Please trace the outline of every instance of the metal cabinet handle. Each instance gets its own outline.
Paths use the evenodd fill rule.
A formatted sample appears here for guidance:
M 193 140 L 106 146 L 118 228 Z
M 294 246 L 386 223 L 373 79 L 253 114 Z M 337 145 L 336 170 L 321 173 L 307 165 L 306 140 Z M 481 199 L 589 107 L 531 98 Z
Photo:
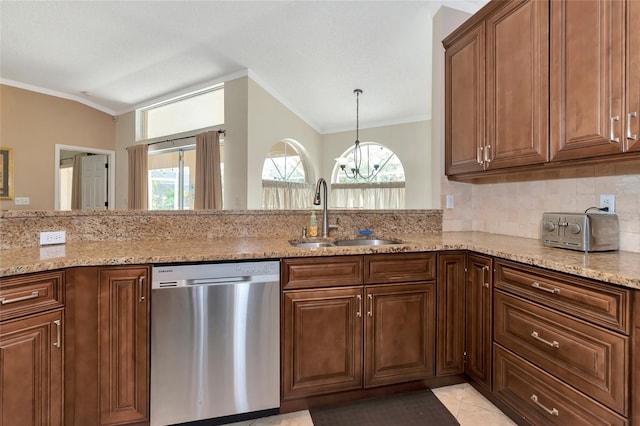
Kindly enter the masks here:
M 550 415 L 559 416 L 559 412 L 556 408 L 550 409 L 549 409 L 539 402 L 537 395 L 533 394 L 532 394 L 530 398 L 533 402 L 544 410 Z
M 617 137 L 615 137 L 614 124 L 616 121 L 620 121 L 620 116 L 614 116 L 609 119 L 611 120 L 610 127 L 610 138 L 611 142 L 619 143 L 620 139 Z
M 356 315 L 358 317 L 362 317 L 362 297 L 361 295 L 357 295 L 358 305 L 358 309 Z
M 484 150 L 484 162 L 487 163 L 491 163 L 492 159 L 491 161 L 490 155 L 491 145 L 487 145 Z
M 369 308 L 368 313 L 367 313 L 369 317 L 372 317 L 373 313 L 373 298 L 371 294 L 368 295 L 369 304 Z
M 560 347 L 559 342 L 555 341 L 549 341 L 540 337 L 539 334 L 535 331 L 531 332 L 531 337 L 553 348 L 558 348 Z
M 538 282 L 534 282 L 530 285 L 534 288 L 553 294 L 560 294 L 560 289 L 558 288 L 552 288 L 554 289 L 547 288 L 543 286 Z
M 478 147 L 477 150 L 477 157 L 476 159 L 478 164 L 483 164 L 482 154 L 483 150 L 483 147 Z
M 138 285 L 139 301 L 140 303 L 144 301 L 145 300 L 143 288 L 144 281 L 145 277 L 144 276 L 140 276 L 138 279 Z
M 632 134 L 631 121 L 632 118 L 637 118 L 639 113 L 635 112 L 630 112 L 632 113 L 627 114 L 627 139 L 632 140 L 637 140 L 638 136 L 637 134 Z
M 490 285 L 487 279 L 487 277 L 486 272 L 489 271 L 489 267 L 485 265 L 485 266 L 482 267 L 483 275 L 483 287 L 488 288 L 490 287 Z
M 53 346 L 57 348 L 61 348 L 61 321 L 59 320 L 54 320 L 53 323 L 55 324 L 56 328 L 56 333 L 57 335 L 56 342 L 54 342 Z
M 0 298 L 0 305 L 3 305 L 17 302 L 31 299 L 38 298 L 39 296 L 39 291 L 32 291 L 30 295 L 26 296 L 19 297 L 12 299 L 10 299 Z

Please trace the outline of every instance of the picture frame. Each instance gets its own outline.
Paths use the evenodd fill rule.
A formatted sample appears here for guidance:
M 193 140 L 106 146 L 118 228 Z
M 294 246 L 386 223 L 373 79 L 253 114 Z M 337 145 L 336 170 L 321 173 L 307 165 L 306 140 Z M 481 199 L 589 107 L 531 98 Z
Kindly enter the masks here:
M 13 173 L 14 175 L 13 166 L 13 153 L 11 148 L 2 148 L 0 151 L 0 200 L 13 200 Z

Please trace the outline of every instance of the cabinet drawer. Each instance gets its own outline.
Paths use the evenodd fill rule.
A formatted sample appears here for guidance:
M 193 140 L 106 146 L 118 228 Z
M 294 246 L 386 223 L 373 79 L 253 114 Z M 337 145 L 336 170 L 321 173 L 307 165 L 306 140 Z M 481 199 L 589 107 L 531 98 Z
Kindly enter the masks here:
M 550 271 L 543 271 L 537 268 L 497 259 L 495 269 L 494 280 L 495 288 L 506 290 L 545 305 L 594 323 L 598 325 L 629 334 L 630 330 L 630 307 L 631 299 L 629 290 L 611 286 L 603 285 L 593 281 Z
M 610 425 L 627 425 L 629 421 L 601 405 L 564 383 L 494 343 L 494 393 L 513 408 L 523 417 L 534 424 L 545 425 L 579 426 Z
M 63 297 L 64 275 L 63 271 L 49 272 L 3 278 L 0 278 L 0 320 L 5 320 L 29 314 L 40 312 L 51 309 L 63 307 Z
M 436 272 L 436 253 L 409 253 L 405 254 L 391 254 L 369 255 L 364 257 L 364 284 L 381 283 L 392 283 L 418 281 L 426 281 L 435 280 Z
M 337 256 L 333 257 L 305 258 L 288 259 L 284 259 L 281 264 L 281 283 L 284 290 L 304 288 L 314 288 L 356 285 L 362 284 L 362 256 Z
M 628 415 L 629 367 L 629 338 L 589 324 L 496 290 L 494 297 L 494 341 L 511 350 L 541 368 L 585 393 L 623 415 Z

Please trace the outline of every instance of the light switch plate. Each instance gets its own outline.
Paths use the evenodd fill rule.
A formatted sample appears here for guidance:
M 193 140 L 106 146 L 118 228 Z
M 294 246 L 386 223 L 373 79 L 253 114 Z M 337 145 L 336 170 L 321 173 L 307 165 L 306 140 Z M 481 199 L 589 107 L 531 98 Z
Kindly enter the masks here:
M 446 207 L 447 209 L 451 209 L 454 208 L 454 196 L 453 194 L 450 194 L 446 195 Z

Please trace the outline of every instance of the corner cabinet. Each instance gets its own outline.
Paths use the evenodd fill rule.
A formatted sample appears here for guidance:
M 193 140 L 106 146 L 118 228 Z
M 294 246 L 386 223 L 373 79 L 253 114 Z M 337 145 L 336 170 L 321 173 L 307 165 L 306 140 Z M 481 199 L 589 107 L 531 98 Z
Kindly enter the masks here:
M 445 167 L 447 175 L 452 175 L 548 162 L 548 99 L 549 1 L 518 0 L 510 2 L 491 2 L 470 24 L 455 32 L 442 42 L 446 48 L 445 59 Z
M 62 425 L 64 418 L 63 402 L 64 392 L 63 380 L 64 374 L 64 319 L 63 298 L 64 272 L 51 272 L 4 278 L 0 279 L 0 316 L 2 320 L 0 324 L 0 424 L 5 425 L 37 426 L 46 425 Z
M 328 395 L 337 392 L 361 390 L 414 381 L 434 376 L 435 327 L 435 255 L 427 253 L 327 257 L 286 259 L 282 260 L 282 394 L 283 406 L 288 401 Z
M 640 3 L 634 0 L 573 1 L 569 0 L 512 0 L 490 2 L 444 40 L 445 54 L 445 171 L 447 176 L 466 179 L 518 171 L 544 170 L 569 166 L 640 159 L 640 30 Z
M 65 355 L 69 362 L 65 377 L 65 384 L 68 391 L 65 399 L 66 425 L 116 425 L 149 423 L 149 339 L 149 301 L 150 269 L 146 266 L 118 267 L 82 267 L 68 269 L 66 291 L 69 308 L 67 318 L 71 332 L 66 336 L 67 344 Z

